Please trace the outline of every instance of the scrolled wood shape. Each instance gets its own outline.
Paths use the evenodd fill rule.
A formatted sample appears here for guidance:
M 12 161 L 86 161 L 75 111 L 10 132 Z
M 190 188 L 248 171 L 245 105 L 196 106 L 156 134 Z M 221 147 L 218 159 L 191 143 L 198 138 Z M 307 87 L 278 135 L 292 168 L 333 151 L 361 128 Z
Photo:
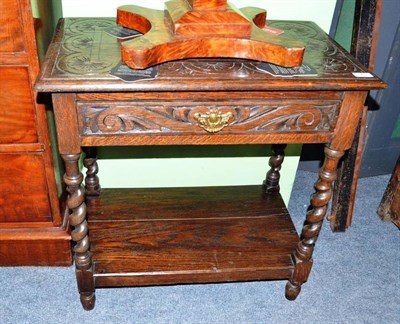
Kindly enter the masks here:
M 300 66 L 302 62 L 304 53 L 304 45 L 299 42 L 267 33 L 262 29 L 266 23 L 266 11 L 262 9 L 249 7 L 238 10 L 233 7 L 224 0 L 207 1 L 203 0 L 188 1 L 184 0 L 175 0 L 165 2 L 166 10 L 154 10 L 132 5 L 119 7 L 117 13 L 117 23 L 121 26 L 137 30 L 145 35 L 121 44 L 121 54 L 123 63 L 135 69 L 143 69 L 163 62 L 188 58 L 226 57 L 250 59 L 269 62 L 288 67 Z
M 85 310 L 90 310 L 94 308 L 95 301 L 93 272 L 91 254 L 89 250 L 90 246 L 88 231 L 88 224 L 86 218 L 86 214 L 85 193 L 82 187 L 83 176 L 79 169 L 78 163 L 80 154 L 63 154 L 62 157 L 65 163 L 65 167 L 66 171 L 63 178 L 69 194 L 67 200 L 67 205 L 71 212 L 69 216 L 69 221 L 73 229 L 71 233 L 71 239 L 75 242 L 74 251 L 74 257 L 76 272 L 77 282 L 80 294 L 81 302 Z
M 332 183 L 336 178 L 338 162 L 343 155 L 344 151 L 333 150 L 327 146 L 325 148 L 325 160 L 323 165 L 319 172 L 319 178 L 315 185 L 316 192 L 311 196 L 311 210 L 307 212 L 306 222 L 302 230 L 301 238 L 294 255 L 296 265 L 293 273 L 286 286 L 286 298 L 290 300 L 295 300 L 301 290 L 301 286 L 307 279 L 312 266 L 312 256 L 315 244 L 317 240 L 325 216 L 327 212 L 327 207 L 332 195 Z
M 264 183 L 265 190 L 267 193 L 278 192 L 280 191 L 279 181 L 280 179 L 280 174 L 281 166 L 284 160 L 284 151 L 286 147 L 286 144 L 275 144 L 271 146 L 273 151 L 273 156 L 270 157 L 269 162 L 270 169 L 267 173 L 265 182 Z

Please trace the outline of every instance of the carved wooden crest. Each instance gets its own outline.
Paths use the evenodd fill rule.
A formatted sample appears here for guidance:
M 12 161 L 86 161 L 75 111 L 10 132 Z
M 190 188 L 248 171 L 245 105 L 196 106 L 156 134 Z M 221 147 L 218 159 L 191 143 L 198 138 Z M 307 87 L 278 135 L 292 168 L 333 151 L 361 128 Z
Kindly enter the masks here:
M 263 30 L 266 23 L 266 11 L 258 8 L 248 7 L 239 10 L 225 0 L 174 0 L 165 2 L 165 10 L 159 10 L 149 9 L 133 5 L 119 7 L 117 13 L 117 23 L 121 26 L 137 30 L 145 35 L 122 43 L 122 61 L 133 69 L 143 69 L 163 62 L 187 58 L 223 57 L 249 59 L 268 62 L 287 67 L 301 66 L 304 52 L 304 45 L 294 40 L 290 40 L 274 35 Z

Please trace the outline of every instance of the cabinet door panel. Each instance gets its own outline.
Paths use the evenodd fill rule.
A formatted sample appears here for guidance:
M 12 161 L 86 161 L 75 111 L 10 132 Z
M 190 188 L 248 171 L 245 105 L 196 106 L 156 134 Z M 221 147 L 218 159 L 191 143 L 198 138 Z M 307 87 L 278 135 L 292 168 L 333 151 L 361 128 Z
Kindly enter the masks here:
M 37 136 L 35 122 L 34 106 L 30 86 L 30 82 L 28 72 L 25 67 L 21 67 L 9 66 L 11 67 L 2 66 L 0 69 L 0 96 L 1 100 L 0 111 L 0 144 L 15 143 L 28 143 L 37 142 Z
M 1 0 L 0 3 L 0 52 L 24 52 L 24 46 L 22 28 L 22 22 L 20 16 L 20 8 L 19 1 L 15 0 Z
M 48 189 L 46 183 L 44 162 L 41 154 L 0 154 L 0 223 L 21 222 L 47 222 L 52 220 L 50 209 L 49 198 L 47 194 Z

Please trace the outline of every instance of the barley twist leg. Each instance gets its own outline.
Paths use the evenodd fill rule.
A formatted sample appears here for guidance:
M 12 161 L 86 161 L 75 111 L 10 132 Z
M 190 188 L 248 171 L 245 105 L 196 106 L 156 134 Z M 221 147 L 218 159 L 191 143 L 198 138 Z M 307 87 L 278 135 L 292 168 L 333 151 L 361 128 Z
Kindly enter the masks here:
M 343 155 L 344 151 L 333 150 L 327 146 L 325 148 L 325 160 L 323 165 L 319 172 L 319 178 L 315 185 L 316 192 L 311 196 L 311 209 L 307 212 L 306 221 L 303 227 L 300 241 L 294 254 L 294 258 L 296 265 L 291 277 L 286 286 L 286 298 L 290 300 L 295 300 L 301 290 L 301 286 L 308 278 L 312 265 L 312 256 L 315 244 L 317 240 L 325 216 L 327 211 L 327 206 L 331 198 L 332 188 L 332 183 L 336 178 L 336 173 L 339 160 Z
M 264 188 L 267 193 L 278 192 L 280 191 L 279 181 L 280 179 L 280 174 L 281 166 L 284 160 L 284 151 L 286 147 L 286 144 L 272 144 L 273 155 L 270 157 L 269 162 L 270 169 L 267 173 L 266 178 L 264 182 Z
M 88 224 L 86 218 L 86 213 L 85 194 L 82 186 L 83 176 L 79 169 L 79 160 L 80 154 L 64 154 L 62 157 L 65 163 L 65 168 L 64 181 L 67 186 L 68 195 L 67 204 L 70 211 L 69 220 L 70 224 L 73 228 L 71 235 L 72 239 L 75 244 L 74 249 L 74 258 L 76 270 L 76 276 L 81 302 L 85 310 L 89 310 L 93 309 L 95 302 L 95 294 L 92 263 L 91 256 L 89 249 L 90 246 L 88 232 Z
M 97 175 L 98 171 L 97 156 L 97 151 L 95 147 L 89 147 L 85 149 L 85 157 L 83 161 L 84 165 L 87 169 L 85 180 L 86 196 L 99 196 L 101 189 L 98 176 Z

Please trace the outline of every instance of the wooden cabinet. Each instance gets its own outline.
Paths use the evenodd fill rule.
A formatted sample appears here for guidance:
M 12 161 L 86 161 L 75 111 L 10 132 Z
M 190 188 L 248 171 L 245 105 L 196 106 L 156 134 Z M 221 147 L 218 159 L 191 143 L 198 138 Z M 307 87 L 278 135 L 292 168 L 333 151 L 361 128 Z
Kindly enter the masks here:
M 0 0 L 0 96 L 1 100 L 0 117 L 0 265 L 71 265 L 70 244 L 70 236 L 67 230 L 67 225 L 60 210 L 54 171 L 46 114 L 46 105 L 37 103 L 37 94 L 32 89 L 39 70 L 34 21 L 29 0 Z M 51 27 L 45 24 L 45 20 L 38 20 L 41 31 Z

